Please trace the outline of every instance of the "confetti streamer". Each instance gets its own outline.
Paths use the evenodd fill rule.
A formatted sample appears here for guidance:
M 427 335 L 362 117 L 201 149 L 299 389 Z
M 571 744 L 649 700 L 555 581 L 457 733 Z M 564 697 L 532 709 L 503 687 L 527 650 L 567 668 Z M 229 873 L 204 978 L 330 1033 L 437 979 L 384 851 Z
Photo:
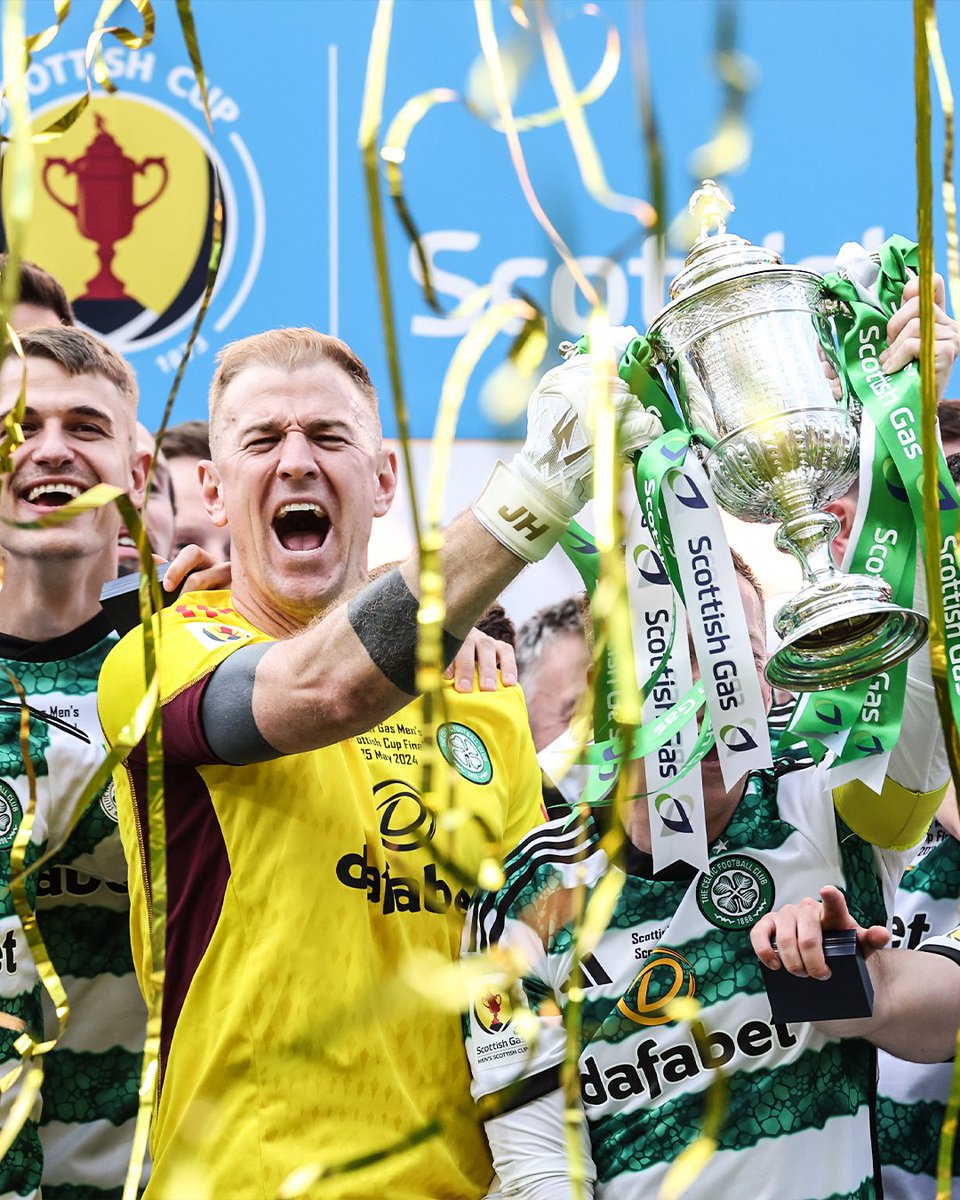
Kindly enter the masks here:
M 379 0 L 368 57 L 358 138 L 358 146 L 362 156 L 375 263 L 377 286 L 394 410 L 405 473 L 410 494 L 410 508 L 415 537 L 419 545 L 422 541 L 415 477 L 409 443 L 409 421 L 399 360 L 397 333 L 380 188 L 377 145 L 382 119 L 388 53 L 392 26 L 393 0 Z
M 495 101 L 504 129 L 512 162 L 526 200 L 533 214 L 550 239 L 555 249 L 564 262 L 581 292 L 594 309 L 600 308 L 600 298 L 561 236 L 545 212 L 534 190 L 520 142 L 519 135 L 513 114 L 499 46 L 494 27 L 490 0 L 474 0 L 475 10 L 482 51 L 490 73 Z
M 954 314 L 960 313 L 960 244 L 958 240 L 956 194 L 953 173 L 955 126 L 955 107 L 953 93 L 940 38 L 936 15 L 935 5 L 931 4 L 925 15 L 925 28 L 930 56 L 935 75 L 941 107 L 944 118 L 944 159 L 941 189 L 942 204 L 946 220 L 947 260 L 948 269 L 947 274 L 949 296 Z
M 8 321 L 19 298 L 21 250 L 34 204 L 34 154 L 30 136 L 30 113 L 26 79 L 28 56 L 25 46 L 25 21 L 23 0 L 14 0 L 4 6 L 2 33 L 3 53 L 4 96 L 9 113 L 10 131 L 3 159 L 3 171 L 9 174 L 10 185 L 5 215 L 7 243 L 7 268 L 0 280 L 0 367 L 11 346 L 22 360 L 20 342 Z M 4 439 L 0 447 L 0 471 L 9 472 L 12 455 L 24 439 L 20 425 L 24 413 L 26 379 L 23 367 L 19 396 L 13 408 L 3 419 Z
M 920 260 L 920 314 L 921 330 L 919 362 L 921 385 L 921 435 L 924 445 L 934 445 L 936 434 L 936 380 L 935 375 L 932 199 L 931 118 L 928 33 L 935 9 L 932 0 L 913 1 L 918 241 Z M 923 487 L 923 515 L 928 547 L 924 560 L 929 608 L 929 650 L 935 691 L 955 787 L 960 783 L 960 741 L 952 715 L 946 680 L 947 667 L 944 630 L 944 615 L 939 566 L 936 556 L 939 510 L 935 464 L 932 456 L 924 456 Z M 950 1200 L 953 1152 L 960 1109 L 960 1072 L 955 1068 L 944 1117 L 937 1163 L 937 1200 Z
M 156 450 L 149 465 L 144 495 L 144 505 L 149 494 L 155 469 L 157 453 L 162 447 L 162 439 L 167 428 L 185 371 L 208 311 L 220 269 L 224 239 L 224 212 L 221 181 L 218 170 L 212 171 L 213 181 L 213 215 L 210 252 L 205 286 L 197 313 L 179 362 L 155 437 Z M 203 111 L 209 128 L 213 133 L 213 122 L 209 107 L 208 89 L 193 18 L 190 0 L 177 0 L 177 11 L 184 39 L 201 95 Z
M 548 71 L 584 184 L 590 196 L 604 207 L 630 215 L 641 225 L 649 227 L 656 224 L 656 212 L 648 202 L 614 193 L 607 182 L 605 172 L 587 123 L 581 98 L 576 95 L 566 60 L 555 28 L 548 18 L 543 0 L 535 0 L 535 10 Z
M 419 261 L 425 301 L 434 312 L 442 314 L 432 282 L 430 267 L 421 239 L 419 231 L 409 210 L 404 193 L 402 165 L 406 157 L 408 142 L 416 127 L 435 106 L 460 100 L 458 93 L 449 89 L 435 88 L 410 98 L 400 109 L 389 126 L 380 155 L 386 166 L 387 180 L 393 205 Z

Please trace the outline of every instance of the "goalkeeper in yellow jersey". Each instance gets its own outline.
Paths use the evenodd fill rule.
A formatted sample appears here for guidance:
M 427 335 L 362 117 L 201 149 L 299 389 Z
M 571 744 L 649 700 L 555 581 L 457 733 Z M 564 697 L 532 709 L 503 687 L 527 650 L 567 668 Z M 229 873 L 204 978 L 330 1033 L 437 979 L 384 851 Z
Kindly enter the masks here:
M 459 695 L 448 685 L 437 741 L 446 769 L 437 806 L 421 799 L 421 710 L 414 697 L 418 563 L 390 570 L 364 589 L 371 522 L 388 510 L 396 485 L 396 458 L 382 443 L 375 395 L 365 368 L 344 343 L 309 330 L 280 330 L 237 342 L 224 351 L 211 388 L 211 461 L 200 465 L 206 509 L 231 535 L 232 589 L 185 595 L 163 613 L 158 648 L 164 743 L 167 897 L 160 1068 L 148 1200 L 272 1200 L 290 1173 L 305 1164 L 337 1169 L 365 1159 L 362 1170 L 336 1170 L 322 1194 L 355 1200 L 483 1196 L 493 1173 L 471 1104 L 456 1004 L 443 969 L 455 959 L 468 895 L 482 864 L 505 854 L 539 819 L 540 777 L 519 690 Z M 447 662 L 471 624 L 527 562 L 544 556 L 586 498 L 593 461 L 586 408 L 598 362 L 586 355 L 549 373 L 532 401 L 528 440 L 511 466 L 500 464 L 474 507 L 448 528 L 443 556 L 446 591 L 444 650 Z M 142 987 L 153 972 L 149 934 L 154 902 L 144 749 L 136 748 L 116 776 L 121 828 L 129 860 L 134 952 Z M 101 678 L 100 714 L 108 739 L 114 742 L 145 688 L 142 635 L 135 630 L 110 655 Z M 626 451 L 641 449 L 660 429 L 618 381 L 612 357 L 608 369 Z

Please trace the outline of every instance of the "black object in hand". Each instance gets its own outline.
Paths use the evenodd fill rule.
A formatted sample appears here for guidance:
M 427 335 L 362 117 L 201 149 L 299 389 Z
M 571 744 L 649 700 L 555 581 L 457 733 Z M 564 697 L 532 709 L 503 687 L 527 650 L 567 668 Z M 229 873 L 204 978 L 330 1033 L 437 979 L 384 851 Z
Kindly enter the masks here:
M 787 1023 L 860 1018 L 873 1015 L 873 987 L 854 929 L 825 933 L 823 943 L 824 955 L 831 972 L 830 979 L 820 980 L 793 975 L 784 968 L 772 970 L 761 963 L 763 979 L 771 1005 L 772 1018 L 775 1023 Z

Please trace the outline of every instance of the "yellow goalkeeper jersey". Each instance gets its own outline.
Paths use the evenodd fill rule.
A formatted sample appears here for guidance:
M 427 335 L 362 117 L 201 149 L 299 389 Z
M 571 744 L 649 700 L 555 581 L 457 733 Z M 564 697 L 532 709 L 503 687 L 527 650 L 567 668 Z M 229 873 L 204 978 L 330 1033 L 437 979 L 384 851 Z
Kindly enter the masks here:
M 451 1001 L 450 964 L 456 961 L 471 881 L 487 857 L 499 858 L 540 820 L 540 777 L 519 688 L 461 695 L 445 684 L 436 806 L 421 799 L 421 705 L 414 702 L 366 735 L 311 752 L 240 767 L 219 762 L 206 743 L 199 718 L 203 689 L 213 669 L 238 647 L 268 639 L 233 610 L 229 592 L 187 594 L 162 614 L 159 666 L 164 732 L 167 900 L 160 1082 L 152 1138 L 153 1170 L 147 1200 L 273 1200 L 284 1180 L 299 1167 L 314 1165 L 325 1173 L 304 1195 L 342 1200 L 450 1200 L 484 1196 L 492 1173 L 481 1129 L 472 1109 L 459 1015 Z M 116 774 L 120 827 L 128 860 L 135 964 L 144 990 L 152 970 L 149 930 L 153 902 L 144 750 L 138 746 Z M 145 689 L 141 634 L 137 629 L 120 642 L 105 662 L 98 697 L 107 740 L 115 741 Z

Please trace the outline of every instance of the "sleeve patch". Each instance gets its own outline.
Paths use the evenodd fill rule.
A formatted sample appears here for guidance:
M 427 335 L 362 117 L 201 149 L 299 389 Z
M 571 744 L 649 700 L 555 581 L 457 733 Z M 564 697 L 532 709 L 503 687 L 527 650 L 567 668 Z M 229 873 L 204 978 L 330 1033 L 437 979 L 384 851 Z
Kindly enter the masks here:
M 493 976 L 476 982 L 471 989 L 471 1005 L 470 1016 L 471 1036 L 468 1047 L 474 1071 L 481 1072 L 527 1056 L 529 1050 L 527 1041 L 517 1034 L 513 1026 L 513 1014 L 505 979 Z

